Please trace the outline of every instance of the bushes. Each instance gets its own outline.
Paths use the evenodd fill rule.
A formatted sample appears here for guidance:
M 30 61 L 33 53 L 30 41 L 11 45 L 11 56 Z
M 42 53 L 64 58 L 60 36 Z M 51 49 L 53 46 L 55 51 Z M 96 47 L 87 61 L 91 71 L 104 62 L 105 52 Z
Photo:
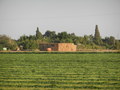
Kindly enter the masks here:
M 0 35 L 0 50 L 3 50 L 3 47 L 7 47 L 5 48 L 12 50 L 16 50 L 17 46 L 17 44 L 15 40 L 13 40 L 9 37 L 4 35 Z
M 0 51 L 3 50 L 3 46 L 4 45 L 0 44 Z

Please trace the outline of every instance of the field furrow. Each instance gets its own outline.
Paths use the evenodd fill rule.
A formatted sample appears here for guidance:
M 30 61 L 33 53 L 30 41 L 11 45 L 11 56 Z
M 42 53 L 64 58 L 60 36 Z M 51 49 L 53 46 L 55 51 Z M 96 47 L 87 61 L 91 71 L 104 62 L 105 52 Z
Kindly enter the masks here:
M 116 90 L 120 89 L 120 53 L 116 54 L 112 53 L 113 54 L 0 54 L 0 89 L 3 90 L 32 90 L 36 89 L 41 90 L 64 90 L 62 89 L 68 90 L 72 90 L 77 89 L 77 90 L 81 89 L 94 90 L 102 89 L 104 90 L 108 89 L 112 90 Z

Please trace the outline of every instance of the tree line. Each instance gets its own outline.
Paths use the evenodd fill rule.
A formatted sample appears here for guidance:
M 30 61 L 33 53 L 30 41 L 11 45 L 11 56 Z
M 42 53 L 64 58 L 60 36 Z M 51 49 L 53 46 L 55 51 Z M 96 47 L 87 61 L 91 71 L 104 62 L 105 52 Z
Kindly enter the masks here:
M 9 37 L 5 35 L 0 35 L 0 50 L 4 49 L 3 48 L 3 47 L 7 47 L 10 50 L 17 50 L 15 49 L 19 47 L 22 50 L 39 50 L 40 46 L 38 45 L 41 43 L 75 43 L 73 44 L 77 45 L 77 49 L 79 50 L 80 49 L 120 49 L 120 40 L 114 39 L 116 38 L 112 36 L 103 38 L 100 35 L 99 29 L 97 24 L 95 27 L 95 33 L 96 34 L 92 35 L 76 36 L 75 33 L 70 33 L 64 32 L 56 33 L 55 31 L 47 30 L 43 35 L 40 31 L 38 27 L 37 26 L 36 34 L 34 35 L 28 35 L 30 36 L 25 35 L 19 36 L 21 37 L 17 40 L 14 40 Z

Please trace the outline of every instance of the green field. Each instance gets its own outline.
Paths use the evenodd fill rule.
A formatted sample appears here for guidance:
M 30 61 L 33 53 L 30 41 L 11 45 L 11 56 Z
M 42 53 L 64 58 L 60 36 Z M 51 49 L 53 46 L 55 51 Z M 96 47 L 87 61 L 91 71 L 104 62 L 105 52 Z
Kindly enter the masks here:
M 120 90 L 120 54 L 115 53 L 117 54 L 112 53 L 108 54 L 109 53 L 105 54 L 0 54 L 0 90 L 42 90 L 46 89 L 47 90 L 74 90 L 74 89 L 78 90 L 82 90 L 86 89 L 89 90 L 94 89 L 98 90 L 99 89 L 106 90 L 110 89 L 111 90 Z

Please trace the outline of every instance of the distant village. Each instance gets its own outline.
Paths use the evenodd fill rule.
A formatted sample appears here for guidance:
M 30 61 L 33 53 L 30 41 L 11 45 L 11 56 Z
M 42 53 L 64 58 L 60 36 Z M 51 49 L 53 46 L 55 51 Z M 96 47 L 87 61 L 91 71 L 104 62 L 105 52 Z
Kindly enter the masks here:
M 75 33 L 60 32 L 57 35 L 55 31 L 47 30 L 43 35 L 40 31 L 38 27 L 37 26 L 36 34 L 34 35 L 28 35 L 30 36 L 25 35 L 19 36 L 21 37 L 17 40 L 14 40 L 9 37 L 5 35 L 0 35 L 0 51 L 70 51 L 93 50 L 119 50 L 120 48 L 120 40 L 115 39 L 115 37 L 111 36 L 103 38 L 101 37 L 99 27 L 98 29 L 98 25 L 95 26 L 95 31 L 94 35 L 88 35 L 80 36 L 76 36 Z

